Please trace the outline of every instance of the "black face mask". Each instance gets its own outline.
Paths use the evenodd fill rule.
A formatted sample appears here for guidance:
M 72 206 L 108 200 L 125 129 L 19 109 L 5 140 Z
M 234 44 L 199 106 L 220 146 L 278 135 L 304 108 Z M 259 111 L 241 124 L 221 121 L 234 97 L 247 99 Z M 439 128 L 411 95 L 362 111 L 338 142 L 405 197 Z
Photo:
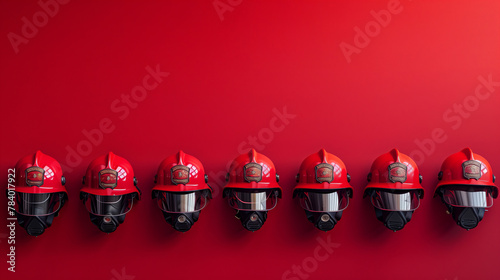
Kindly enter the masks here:
M 441 200 L 446 206 L 448 208 L 448 212 L 452 214 L 454 221 L 461 227 L 468 230 L 475 228 L 483 218 L 485 212 L 485 208 L 473 207 L 456 207 L 449 204 L 443 199 L 444 191 L 442 187 L 439 193 Z
M 327 231 L 332 230 L 341 218 L 342 216 L 342 211 L 334 212 L 313 212 L 306 210 L 305 209 L 306 215 L 308 220 L 313 223 L 316 227 L 317 228 L 323 231 Z
M 253 232 L 260 229 L 263 225 L 265 222 L 267 218 L 267 211 L 246 211 L 240 210 L 235 214 L 236 218 L 240 219 L 241 222 L 244 228 L 248 230 Z
M 64 205 L 66 198 L 64 194 L 60 194 L 60 201 L 61 205 L 59 207 L 53 214 L 41 216 L 32 216 L 24 215 L 16 211 L 16 215 L 19 225 L 25 229 L 29 235 L 34 236 L 38 236 L 44 233 L 45 229 L 51 226 L 52 222 Z M 48 209 L 43 207 L 34 211 L 40 210 L 36 213 L 47 213 L 47 209 L 49 212 L 53 211 L 55 205 L 55 201 L 54 204 L 48 206 Z
M 377 218 L 379 220 L 384 223 L 384 224 L 387 228 L 391 230 L 396 231 L 403 229 L 406 224 L 411 220 L 412 215 L 414 211 L 390 211 L 382 210 L 378 208 L 374 207 Z
M 188 213 L 170 213 L 162 211 L 163 214 L 166 221 L 176 230 L 181 232 L 185 232 L 189 230 L 190 230 L 194 223 L 198 220 L 200 212 L 200 211 Z
M 17 215 L 18 222 L 21 227 L 25 228 L 28 234 L 32 236 L 38 236 L 44 233 L 45 229 L 51 226 L 53 219 L 56 215 L 57 214 L 54 214 L 46 216 L 29 216 L 23 215 L 19 213 L 16 213 Z
M 93 223 L 103 232 L 107 233 L 111 233 L 115 231 L 119 225 L 123 222 L 125 218 L 125 214 L 117 216 L 98 216 L 91 213 L 89 213 L 92 224 Z
M 482 219 L 485 212 L 485 208 L 469 207 L 454 207 L 450 205 L 447 205 L 448 209 L 456 223 L 463 228 L 469 230 L 475 228 Z
M 90 213 L 89 214 L 92 223 L 96 225 L 101 231 L 109 234 L 115 231 L 119 225 L 123 223 L 125 218 L 126 214 L 119 214 L 124 212 L 124 208 L 127 208 L 127 203 L 123 200 L 119 203 L 105 204 L 100 206 L 101 213 L 105 213 L 108 215 L 97 215 Z M 92 207 L 96 207 L 94 204 Z

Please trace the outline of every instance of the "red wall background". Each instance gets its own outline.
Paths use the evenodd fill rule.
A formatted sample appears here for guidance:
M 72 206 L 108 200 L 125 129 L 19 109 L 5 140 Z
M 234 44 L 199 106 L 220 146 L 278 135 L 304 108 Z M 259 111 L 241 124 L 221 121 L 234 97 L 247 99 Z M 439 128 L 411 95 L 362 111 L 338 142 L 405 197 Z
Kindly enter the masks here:
M 197 278 L 248 279 L 498 279 L 497 264 L 500 257 L 500 205 L 489 209 L 479 227 L 468 232 L 456 225 L 439 200 L 432 198 L 440 165 L 447 156 L 467 146 L 490 161 L 494 171 L 500 178 L 500 62 L 500 3 L 496 1 L 241 1 L 235 0 L 197 1 L 74 1 L 49 7 L 50 16 L 37 1 L 0 1 L 0 34 L 1 150 L 0 171 L 6 183 L 8 167 L 13 167 L 18 159 L 39 149 L 63 163 L 70 200 L 46 232 L 35 239 L 16 227 L 16 273 L 7 272 L 7 228 L 0 225 L 2 279 L 193 279 Z M 401 232 L 390 232 L 376 219 L 369 201 L 361 199 L 370 165 L 376 157 L 394 147 L 418 161 L 426 194 L 411 222 Z M 177 233 L 166 223 L 150 196 L 154 175 L 161 160 L 181 149 L 201 159 L 217 194 L 188 233 Z M 261 230 L 253 233 L 245 231 L 219 192 L 227 163 L 251 146 L 271 158 L 277 167 L 285 193 Z M 90 161 L 109 150 L 131 161 L 144 196 L 116 232 L 106 236 L 92 224 L 78 196 L 82 177 Z M 354 197 L 338 225 L 328 233 L 321 232 L 306 220 L 304 212 L 291 197 L 297 171 L 303 158 L 323 147 L 343 159 L 353 179 Z M 170 74 L 128 106 L 122 100 L 122 95 L 137 94 L 149 67 Z M 99 141 L 88 142 L 84 132 L 95 132 L 103 121 L 108 127 Z M 7 223 L 5 210 L 1 210 L 0 221 Z M 289 117 L 273 121 L 285 110 Z M 333 244 L 328 250 L 318 246 L 329 242 Z

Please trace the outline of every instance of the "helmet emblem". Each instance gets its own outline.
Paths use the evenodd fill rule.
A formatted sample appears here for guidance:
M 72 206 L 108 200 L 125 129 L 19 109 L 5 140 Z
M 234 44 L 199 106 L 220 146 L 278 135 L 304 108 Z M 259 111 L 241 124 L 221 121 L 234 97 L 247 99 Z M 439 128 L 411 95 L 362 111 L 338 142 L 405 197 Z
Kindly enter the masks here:
M 117 186 L 117 182 L 118 174 L 116 170 L 110 169 L 104 169 L 99 172 L 99 186 L 104 189 L 109 188 L 113 189 Z
M 190 168 L 186 166 L 182 165 L 177 165 L 171 168 L 171 179 L 172 183 L 176 185 L 179 184 L 187 184 L 189 181 L 190 172 Z
M 315 166 L 316 176 L 316 181 L 319 183 L 327 182 L 330 183 L 332 182 L 334 178 L 333 167 L 331 164 L 326 163 L 322 163 Z
M 29 186 L 35 186 L 39 187 L 39 186 L 43 185 L 44 179 L 44 171 L 45 170 L 40 167 L 36 166 L 33 166 L 26 169 L 26 184 Z
M 464 178 L 469 179 L 476 179 L 476 180 L 480 179 L 481 175 L 481 163 L 475 160 L 468 160 L 470 161 L 465 161 L 462 165 Z
M 404 164 L 397 162 L 396 163 L 390 164 L 388 168 L 389 170 L 389 179 L 392 183 L 401 182 L 399 183 L 404 183 L 407 179 L 407 166 Z
M 250 182 L 258 182 L 262 180 L 262 166 L 256 163 L 249 163 L 244 166 L 244 177 L 245 181 Z

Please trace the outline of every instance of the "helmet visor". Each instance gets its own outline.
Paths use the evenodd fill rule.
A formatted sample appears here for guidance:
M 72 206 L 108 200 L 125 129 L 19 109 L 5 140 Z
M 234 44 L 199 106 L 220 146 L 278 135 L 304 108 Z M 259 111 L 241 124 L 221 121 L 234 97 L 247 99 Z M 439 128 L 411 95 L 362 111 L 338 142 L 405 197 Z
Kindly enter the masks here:
M 38 194 L 26 193 L 22 193 L 16 192 L 16 198 L 17 202 L 14 207 L 17 212 L 23 215 L 30 216 L 46 216 L 51 215 L 58 211 L 62 206 L 63 193 L 46 193 Z
M 303 192 L 299 194 L 299 201 L 301 206 L 306 210 L 313 212 L 334 212 L 343 211 L 348 206 L 349 202 L 348 194 L 347 190 L 339 190 L 332 192 L 327 193 L 313 192 Z
M 469 207 L 488 208 L 493 205 L 493 201 L 491 189 L 486 187 L 484 188 L 473 188 L 475 189 L 459 188 L 445 189 L 443 193 L 443 199 L 445 203 L 457 207 Z
M 95 215 L 100 216 L 119 216 L 128 213 L 132 208 L 133 204 L 133 200 L 134 194 L 130 194 L 113 196 L 105 196 L 89 194 L 87 198 L 84 199 L 84 201 L 87 211 Z
M 371 201 L 374 207 L 378 208 L 382 210 L 393 211 L 412 211 L 418 208 L 420 203 L 419 195 L 417 190 L 405 191 L 401 191 L 393 192 L 381 190 L 376 190 L 371 197 Z
M 202 210 L 206 206 L 208 202 L 207 191 L 199 191 L 184 193 L 180 193 L 160 191 L 158 194 L 157 201 L 158 206 L 162 211 L 172 213 L 185 213 L 196 212 Z
M 258 211 L 266 211 L 271 210 L 277 205 L 278 190 L 247 191 L 243 190 L 232 190 L 228 198 L 229 205 L 233 208 L 237 210 Z

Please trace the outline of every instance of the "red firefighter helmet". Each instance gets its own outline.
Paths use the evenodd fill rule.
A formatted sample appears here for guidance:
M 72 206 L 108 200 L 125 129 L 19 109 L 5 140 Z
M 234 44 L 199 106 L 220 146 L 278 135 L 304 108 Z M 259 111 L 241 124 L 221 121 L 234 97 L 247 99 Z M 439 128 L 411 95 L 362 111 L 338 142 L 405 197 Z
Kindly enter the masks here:
M 457 224 L 463 228 L 469 230 L 476 227 L 483 218 L 485 213 L 485 209 L 493 206 L 493 199 L 498 197 L 498 188 L 494 185 L 495 177 L 492 172 L 492 168 L 486 159 L 478 154 L 474 154 L 470 148 L 467 148 L 446 158 L 441 167 L 441 170 L 438 175 L 439 182 L 436 188 L 434 195 L 439 195 L 443 203 L 447 206 L 448 210 Z
M 119 224 L 123 223 L 125 216 L 132 208 L 134 198 L 140 199 L 140 191 L 137 186 L 137 182 L 131 164 L 125 159 L 110 152 L 108 154 L 99 157 L 91 162 L 83 179 L 83 186 L 80 192 L 80 197 L 85 205 L 90 214 L 91 220 L 101 231 L 108 233 L 115 231 Z
M 130 194 L 136 194 L 137 198 L 140 199 L 140 191 L 137 187 L 137 181 L 134 176 L 134 172 L 130 163 L 125 159 L 110 152 L 107 154 L 99 157 L 92 161 L 88 167 L 83 182 L 83 186 L 80 192 L 96 195 L 105 196 L 112 196 Z
M 152 191 L 152 195 L 153 199 L 157 199 L 157 204 L 162 211 L 165 219 L 175 229 L 182 232 L 188 231 L 198 219 L 200 211 L 205 207 L 212 195 L 212 190 L 208 183 L 208 177 L 201 162 L 196 158 L 181 151 L 175 155 L 169 156 L 160 164 L 155 180 L 155 186 Z
M 53 158 L 44 154 L 40 151 L 38 151 L 33 155 L 29 155 L 22 158 L 16 163 L 16 181 L 15 179 L 16 192 L 25 193 L 30 193 L 34 194 L 39 193 L 51 193 L 62 192 L 67 196 L 67 192 L 64 186 L 65 182 L 65 178 L 62 174 L 62 169 L 59 163 Z
M 401 190 L 417 190 L 420 198 L 423 198 L 424 194 L 424 189 L 421 185 L 422 177 L 416 164 L 410 157 L 400 152 L 396 149 L 394 149 L 389 152 L 380 156 L 373 162 L 368 178 L 369 182 L 364 191 L 364 197 L 367 195 L 369 190 L 378 189 Z
M 167 157 L 159 166 L 155 180 L 155 186 L 153 189 L 153 193 L 156 191 L 179 192 L 191 192 L 193 191 L 208 190 L 211 196 L 212 190 L 208 183 L 208 178 L 201 162 L 195 157 L 180 151 L 177 154 Z
M 434 195 L 437 195 L 439 189 L 445 186 L 455 185 L 459 185 L 482 186 L 491 188 L 493 198 L 498 197 L 498 189 L 494 182 L 495 182 L 495 177 L 492 172 L 492 169 L 488 161 L 483 157 L 472 152 L 471 148 L 466 148 L 461 151 L 454 154 L 445 159 L 441 167 L 441 170 L 438 176 L 439 181 Z
M 28 234 L 35 236 L 42 234 L 47 227 L 51 226 L 54 216 L 57 216 L 60 210 L 68 198 L 67 192 L 64 186 L 65 182 L 65 178 L 62 174 L 62 170 L 60 164 L 53 158 L 38 151 L 35 154 L 26 156 L 20 159 L 17 163 L 15 169 L 15 189 L 17 202 L 14 207 L 20 225 L 26 229 Z
M 349 205 L 349 197 L 352 198 L 353 190 L 350 184 L 350 175 L 347 173 L 345 165 L 339 158 L 332 154 L 328 153 L 323 149 L 307 157 L 302 163 L 296 178 L 297 184 L 293 192 L 293 197 L 298 196 L 300 205 L 305 209 L 306 215 L 309 221 L 313 223 L 319 229 L 325 231 L 332 230 L 342 216 L 342 211 Z
M 279 179 L 279 175 L 277 175 L 275 167 L 272 161 L 264 155 L 256 152 L 255 149 L 251 149 L 248 153 L 242 154 L 235 159 L 233 161 L 230 167 L 228 175 L 226 179 L 228 182 L 224 188 L 223 195 L 226 196 L 230 190 L 246 189 L 261 190 L 259 189 L 268 190 L 274 190 L 278 191 L 278 197 L 281 198 L 282 190 L 278 183 Z
M 415 162 L 408 156 L 399 152 L 396 148 L 389 152 L 378 157 L 373 163 L 367 178 L 369 182 L 364 191 L 364 197 L 369 196 L 374 207 L 376 216 L 385 226 L 391 230 L 396 231 L 400 230 L 411 220 L 413 212 L 419 207 L 421 198 L 423 198 L 424 190 L 421 185 L 422 177 Z
M 324 190 L 347 189 L 350 198 L 352 198 L 353 192 L 352 186 L 349 184 L 350 180 L 350 175 L 346 172 L 346 167 L 342 160 L 336 156 L 323 149 L 307 157 L 302 163 L 296 179 L 297 183 L 298 183 L 294 189 L 293 193 L 293 197 L 295 197 L 299 191 L 318 190 Z
M 228 182 L 223 190 L 223 197 L 228 197 L 229 206 L 237 210 L 236 218 L 239 218 L 245 229 L 252 231 L 260 229 L 267 218 L 267 212 L 275 207 L 278 199 L 282 197 L 282 190 L 278 183 L 279 177 L 276 173 L 274 164 L 269 158 L 259 153 L 252 149 L 248 153 L 242 154 L 235 159 L 232 163 L 226 178 Z

